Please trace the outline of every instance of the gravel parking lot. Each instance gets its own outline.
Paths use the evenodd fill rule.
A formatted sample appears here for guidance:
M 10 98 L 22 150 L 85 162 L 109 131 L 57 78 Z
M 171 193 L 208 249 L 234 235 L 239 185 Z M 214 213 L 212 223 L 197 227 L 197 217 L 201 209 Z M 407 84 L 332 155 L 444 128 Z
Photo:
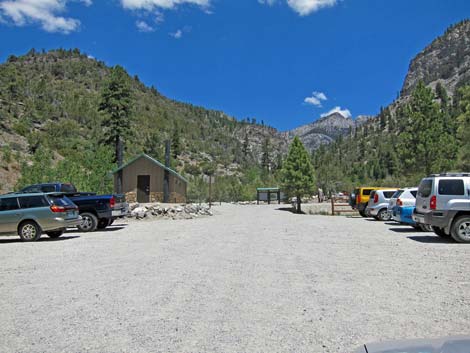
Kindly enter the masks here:
M 86 234 L 72 232 L 57 240 L 42 239 L 36 243 L 22 243 L 13 237 L 0 237 L 0 352 L 350 352 L 363 342 L 386 339 L 468 334 L 470 321 L 470 246 L 445 242 L 430 233 L 418 233 L 411 228 L 353 217 L 303 216 L 280 210 L 278 206 L 246 206 L 224 205 L 215 208 L 215 217 L 176 221 L 134 221 L 128 224 L 118 223 L 106 231 Z

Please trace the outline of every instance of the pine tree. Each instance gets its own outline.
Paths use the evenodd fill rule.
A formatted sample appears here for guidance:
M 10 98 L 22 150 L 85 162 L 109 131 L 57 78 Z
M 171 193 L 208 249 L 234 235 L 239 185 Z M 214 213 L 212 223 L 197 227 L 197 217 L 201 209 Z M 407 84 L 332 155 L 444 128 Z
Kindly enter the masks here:
M 270 141 L 269 137 L 267 137 L 264 142 L 262 148 L 262 157 L 261 164 L 263 171 L 269 173 L 271 168 L 271 152 Z
M 296 135 L 289 149 L 288 155 L 283 163 L 282 174 L 282 179 L 284 190 L 290 195 L 297 197 L 297 204 L 296 211 L 301 214 L 301 197 L 314 191 L 315 183 L 314 171 L 309 154 L 298 137 Z
M 111 71 L 110 77 L 101 95 L 101 100 L 99 110 L 106 115 L 102 123 L 105 144 L 113 144 L 115 151 L 114 160 L 120 167 L 123 162 L 123 149 L 125 139 L 129 137 L 131 129 L 132 105 L 132 97 L 127 72 L 120 66 L 115 66 Z
M 171 145 L 172 156 L 176 161 L 177 157 L 181 154 L 181 146 L 180 135 L 178 127 L 175 127 L 173 131 L 173 134 L 171 140 Z
M 459 89 L 460 101 L 459 105 L 462 112 L 457 118 L 458 124 L 457 136 L 460 144 L 458 159 L 459 168 L 466 172 L 470 171 L 470 104 L 470 86 L 466 86 Z
M 426 87 L 423 82 L 419 82 L 416 88 L 413 92 L 409 103 L 405 108 L 405 114 L 409 120 L 404 128 L 404 132 L 400 136 L 400 153 L 405 165 L 405 170 L 410 170 L 418 173 L 427 175 L 434 171 L 439 172 L 450 167 L 450 163 L 455 155 L 455 144 L 451 135 L 447 132 L 444 121 L 444 117 L 438 103 L 434 101 L 434 95 L 431 89 Z

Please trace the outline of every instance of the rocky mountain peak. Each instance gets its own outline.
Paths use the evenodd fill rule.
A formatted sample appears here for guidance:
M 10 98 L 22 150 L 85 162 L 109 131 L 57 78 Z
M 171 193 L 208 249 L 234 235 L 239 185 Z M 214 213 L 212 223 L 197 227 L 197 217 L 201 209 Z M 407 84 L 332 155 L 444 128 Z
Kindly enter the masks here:
M 447 90 L 450 95 L 453 95 L 457 88 L 470 79 L 470 20 L 465 20 L 448 28 L 444 34 L 436 39 L 413 59 L 410 64 L 408 73 L 404 82 L 401 92 L 401 97 L 410 95 L 421 79 L 427 86 L 435 87 L 439 81 Z

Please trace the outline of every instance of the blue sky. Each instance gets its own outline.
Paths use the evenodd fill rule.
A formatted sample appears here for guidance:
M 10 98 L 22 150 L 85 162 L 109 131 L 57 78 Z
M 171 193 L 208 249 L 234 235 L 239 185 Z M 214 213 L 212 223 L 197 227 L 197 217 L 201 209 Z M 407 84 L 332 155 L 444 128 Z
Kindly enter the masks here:
M 355 116 L 362 114 L 375 114 L 394 99 L 401 87 L 411 59 L 450 25 L 470 16 L 470 1 L 466 0 L 19 0 L 0 0 L 0 60 L 4 61 L 10 54 L 23 54 L 33 47 L 37 49 L 77 48 L 110 65 L 120 64 L 148 85 L 153 85 L 163 94 L 174 99 L 223 111 L 240 119 L 250 117 L 284 130 L 312 121 L 336 107 Z

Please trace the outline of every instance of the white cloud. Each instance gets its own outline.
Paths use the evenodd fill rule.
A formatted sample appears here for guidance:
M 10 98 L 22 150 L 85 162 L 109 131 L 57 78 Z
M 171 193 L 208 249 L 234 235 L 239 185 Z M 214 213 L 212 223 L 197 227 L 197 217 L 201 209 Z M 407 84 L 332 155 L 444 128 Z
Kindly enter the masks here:
M 180 29 L 179 28 L 176 32 L 170 33 L 168 34 L 171 36 L 176 39 L 180 39 L 182 37 L 183 33 L 184 32 Z
M 45 31 L 52 32 L 60 32 L 66 34 L 77 30 L 80 26 L 80 21 L 76 19 L 61 16 L 58 14 L 65 12 L 66 8 L 67 2 L 72 2 L 69 0 L 0 0 L 0 16 L 4 20 L 12 23 L 17 26 L 23 26 L 34 23 L 38 23 Z M 80 2 L 87 6 L 92 4 L 92 0 L 72 0 L 76 2 Z
M 142 20 L 138 20 L 137 22 L 136 20 L 136 26 L 139 32 L 147 33 L 155 31 L 155 29 L 146 22 Z
M 338 106 L 321 115 L 321 118 L 328 116 L 334 113 L 338 113 L 342 115 L 347 118 L 349 118 L 352 116 L 351 112 L 347 109 L 340 109 L 342 108 Z
M 331 7 L 337 4 L 338 0 L 286 0 L 288 6 L 290 7 L 301 16 L 306 16 L 319 10 L 327 7 Z M 280 1 L 278 0 L 257 0 L 261 4 L 265 4 L 271 6 Z
M 301 16 L 305 16 L 317 11 L 323 8 L 327 7 L 331 7 L 337 4 L 337 0 L 287 0 L 288 5 Z
M 208 7 L 210 4 L 210 0 L 121 0 L 121 3 L 124 8 L 132 10 L 139 10 L 152 11 L 156 9 L 172 9 L 179 5 L 187 4 L 191 4 L 196 5 L 202 7 Z
M 311 97 L 306 97 L 304 100 L 305 103 L 316 106 L 317 107 L 322 107 L 322 101 L 326 101 L 327 99 L 326 95 L 322 92 L 318 92 L 316 91 L 314 92 L 313 92 Z
M 270 6 L 274 5 L 277 1 L 278 0 L 259 0 L 257 1 L 261 4 L 266 4 Z

